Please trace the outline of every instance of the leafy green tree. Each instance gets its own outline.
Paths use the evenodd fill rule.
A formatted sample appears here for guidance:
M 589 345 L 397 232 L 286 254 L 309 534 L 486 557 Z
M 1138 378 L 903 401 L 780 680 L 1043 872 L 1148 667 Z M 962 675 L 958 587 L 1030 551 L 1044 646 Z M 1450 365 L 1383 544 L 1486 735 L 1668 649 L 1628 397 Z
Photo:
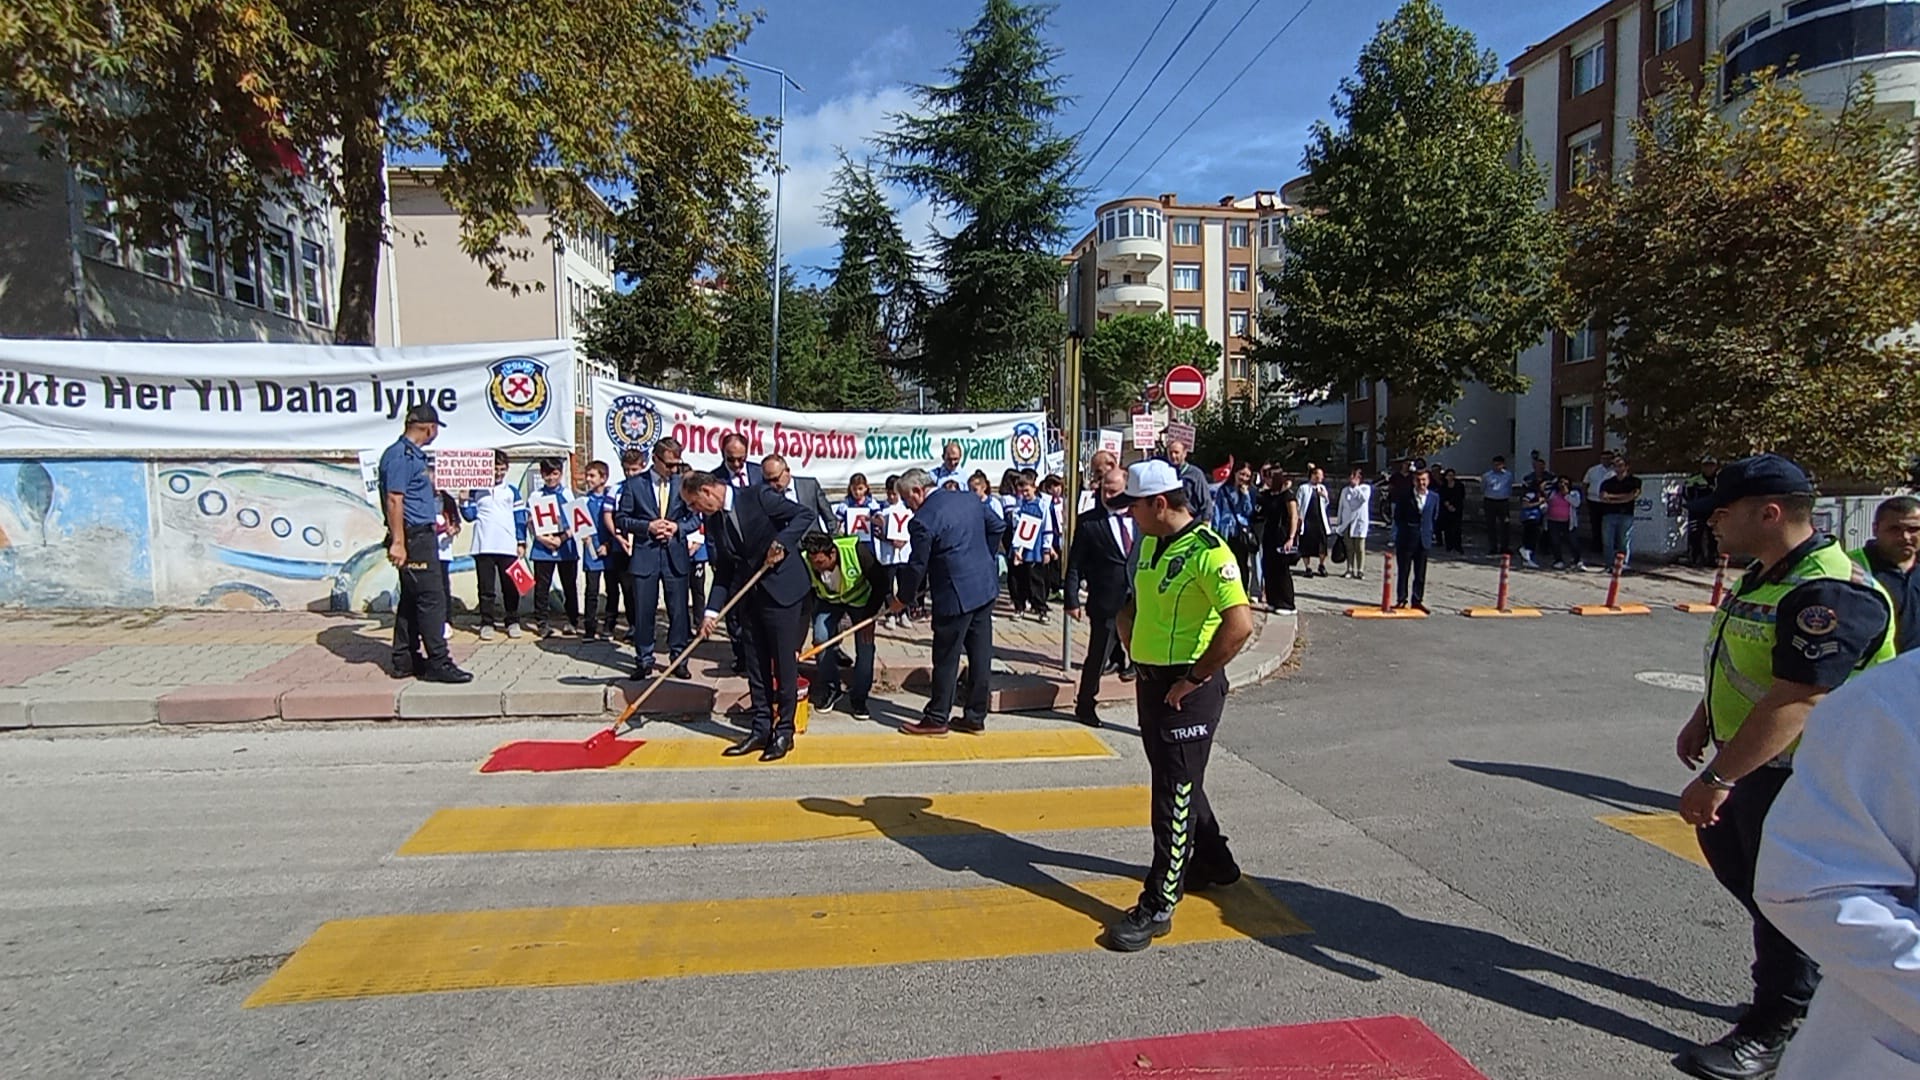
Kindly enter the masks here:
M 1045 40 L 1047 9 L 1010 0 L 985 0 L 979 20 L 960 36 L 961 53 L 942 83 L 917 86 L 920 113 L 893 117 L 897 127 L 882 142 L 893 160 L 892 176 L 930 200 L 958 226 L 952 234 L 937 237 L 937 270 L 942 290 L 928 318 L 922 351 L 910 369 L 947 409 L 969 410 L 1019 407 L 1037 398 L 1048 382 L 1049 364 L 1065 331 L 1056 293 L 1064 271 L 1057 255 L 1067 236 L 1066 220 L 1081 195 L 1071 182 L 1075 140 L 1057 133 L 1052 123 L 1066 102 L 1052 68 L 1060 53 Z
M 898 367 L 918 350 L 930 299 L 918 259 L 871 168 L 843 157 L 828 193 L 832 201 L 826 212 L 826 222 L 840 230 L 839 252 L 826 293 L 829 331 L 836 341 L 855 342 L 863 354 L 880 363 Z
M 367 343 L 373 334 L 389 155 L 441 162 L 432 183 L 461 218 L 463 250 L 485 266 L 494 285 L 517 289 L 509 273 L 527 231 L 518 211 L 544 205 L 557 229 L 578 233 L 598 211 L 588 185 L 662 184 L 691 212 L 681 225 L 704 243 L 719 227 L 700 212 L 750 174 L 766 143 L 758 123 L 745 113 L 738 72 L 696 73 L 743 42 L 753 20 L 736 14 L 733 0 L 524 0 L 511 4 L 445 3 L 422 0 L 116 0 L 112 3 L 15 0 L 0 18 L 0 52 L 11 60 L 0 76 L 0 107 L 23 112 L 122 203 L 124 227 L 149 241 L 180 231 L 183 209 L 205 199 L 235 233 L 254 233 L 267 206 L 334 207 L 346 222 L 336 339 Z
M 1136 400 L 1144 386 L 1157 382 L 1176 366 L 1187 363 L 1210 375 L 1220 368 L 1221 347 L 1201 327 L 1179 324 L 1166 313 L 1124 313 L 1098 323 L 1082 347 L 1082 376 L 1084 388 L 1115 404 Z
M 1909 129 L 1878 114 L 1872 81 L 1858 83 L 1836 113 L 1824 114 L 1807 102 L 1797 82 L 1766 72 L 1748 82 L 1736 117 L 1725 115 L 1715 101 L 1716 70 L 1698 92 L 1673 95 L 1648 121 L 1634 124 L 1636 154 L 1630 165 L 1586 183 L 1564 213 L 1577 254 L 1566 271 L 1577 302 L 1605 332 L 1610 394 L 1627 408 L 1608 423 L 1623 432 L 1636 458 L 1680 465 L 1705 452 L 1729 458 L 1764 450 L 1787 454 L 1828 477 L 1896 483 L 1920 441 L 1920 351 L 1912 332 L 1920 322 L 1920 174 Z
M 1306 460 L 1306 442 L 1297 434 L 1292 411 L 1275 396 L 1270 395 L 1255 404 L 1240 399 L 1223 403 L 1207 402 L 1194 414 L 1195 444 L 1192 452 L 1197 463 L 1210 471 L 1229 460 L 1256 465 L 1277 462 L 1296 468 Z
M 1362 380 L 1384 380 L 1405 408 L 1385 436 L 1415 454 L 1433 453 L 1449 440 L 1443 412 L 1472 380 L 1506 393 L 1525 389 L 1515 359 L 1550 327 L 1559 308 L 1556 272 L 1563 247 L 1560 234 L 1540 207 L 1545 182 L 1538 170 L 1516 164 L 1522 140 L 1520 120 L 1506 111 L 1497 92 L 1498 63 L 1468 32 L 1446 22 L 1433 0 L 1408 0 L 1362 51 L 1355 76 L 1344 79 L 1334 105 L 1340 128 L 1317 122 L 1305 155 L 1314 206 L 1288 233 L 1284 267 L 1265 281 L 1275 295 L 1254 360 L 1278 365 L 1287 380 L 1309 392 L 1338 393 Z

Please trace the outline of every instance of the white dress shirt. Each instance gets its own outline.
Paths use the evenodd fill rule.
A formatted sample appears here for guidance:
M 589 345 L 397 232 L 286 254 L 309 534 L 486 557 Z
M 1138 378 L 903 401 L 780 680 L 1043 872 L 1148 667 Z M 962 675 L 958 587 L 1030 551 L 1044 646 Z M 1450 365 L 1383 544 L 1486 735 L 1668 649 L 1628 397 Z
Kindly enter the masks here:
M 1358 485 L 1350 485 L 1343 489 L 1339 504 L 1336 532 L 1341 536 L 1363 538 L 1369 534 L 1373 490 L 1370 484 L 1362 483 Z
M 1861 674 L 1826 697 L 1810 715 L 1791 777 L 1767 814 L 1755 877 L 1755 898 L 1769 919 L 1821 966 L 1822 979 L 1803 1027 L 1788 1046 L 1777 1080 L 1915 1080 L 1920 1077 L 1920 910 L 1916 910 L 1916 888 L 1920 883 L 1920 696 L 1920 655 L 1911 654 Z
M 1589 500 L 1598 500 L 1601 493 L 1600 485 L 1606 480 L 1613 476 L 1613 471 L 1609 466 L 1602 464 L 1596 464 L 1589 469 L 1583 477 L 1583 481 Z

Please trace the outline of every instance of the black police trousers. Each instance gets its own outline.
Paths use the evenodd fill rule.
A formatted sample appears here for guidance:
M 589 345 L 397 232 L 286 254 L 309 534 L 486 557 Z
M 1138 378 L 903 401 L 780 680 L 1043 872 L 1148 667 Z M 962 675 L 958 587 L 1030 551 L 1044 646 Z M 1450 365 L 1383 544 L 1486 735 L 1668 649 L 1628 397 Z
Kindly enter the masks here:
M 445 577 L 439 557 L 437 539 L 433 525 L 406 526 L 404 537 L 406 559 L 399 571 L 400 592 L 396 606 L 392 651 L 393 667 L 400 673 L 445 669 L 452 666 L 444 634 L 449 608 Z
M 1220 721 L 1229 688 L 1224 672 L 1215 674 L 1206 684 L 1192 689 L 1176 711 L 1164 702 L 1169 689 L 1191 669 L 1189 665 L 1163 666 L 1137 662 L 1136 701 L 1139 726 L 1150 769 L 1150 817 L 1154 843 L 1153 860 L 1139 903 L 1152 911 L 1171 911 L 1183 894 L 1187 872 L 1195 867 L 1218 868 L 1234 864 L 1204 790 L 1204 777 L 1215 732 Z
M 1697 830 L 1700 847 L 1717 879 L 1749 913 L 1753 924 L 1754 961 L 1752 966 L 1754 1019 L 1784 1023 L 1803 1016 L 1819 980 L 1817 965 L 1763 915 L 1754 900 L 1755 869 L 1765 817 L 1792 770 L 1772 766 L 1759 768 L 1739 781 L 1719 810 L 1719 823 Z

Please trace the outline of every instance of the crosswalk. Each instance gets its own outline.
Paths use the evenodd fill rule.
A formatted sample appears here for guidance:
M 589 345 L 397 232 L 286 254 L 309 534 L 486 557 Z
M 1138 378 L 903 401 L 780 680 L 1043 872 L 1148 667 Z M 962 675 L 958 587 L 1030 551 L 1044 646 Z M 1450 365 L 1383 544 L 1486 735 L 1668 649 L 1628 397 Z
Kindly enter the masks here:
M 1602 816 L 1596 819 L 1602 824 L 1659 848 L 1677 857 L 1702 867 L 1708 866 L 1700 849 L 1695 829 L 1682 820 L 1677 813 L 1665 812 L 1652 813 L 1626 813 Z
M 1101 950 L 1100 934 L 1139 894 L 1139 866 L 1076 853 L 1124 846 L 1146 857 L 1148 800 L 1144 785 L 1099 782 L 1144 776 L 1118 757 L 1105 733 L 1053 724 L 927 741 L 885 732 L 815 728 L 789 760 L 748 774 L 754 783 L 786 786 L 777 797 L 529 802 L 441 807 L 395 849 L 395 860 L 501 859 L 501 874 L 513 874 L 516 858 L 632 859 L 638 852 L 691 877 L 723 850 L 749 850 L 772 866 L 833 866 L 858 845 L 892 845 L 912 851 L 932 867 L 893 882 L 872 872 L 847 874 L 846 890 L 753 896 L 756 882 L 712 874 L 713 897 L 584 904 L 556 894 L 553 905 L 372 915 L 324 921 L 244 1002 L 250 1008 L 443 992 L 590 986 L 634 981 L 1044 956 Z M 652 739 L 617 770 L 540 781 L 539 791 L 660 792 L 726 785 L 745 759 L 720 758 L 715 737 L 675 733 Z M 1231 887 L 1188 898 L 1171 934 L 1156 949 L 1307 933 L 1310 929 L 1251 876 Z M 1053 785 L 1082 778 L 1098 786 L 1005 786 L 1014 773 Z M 474 780 L 494 791 L 526 792 L 530 781 Z M 883 772 L 877 766 L 945 766 Z M 845 795 L 849 786 L 883 793 Z M 952 887 L 926 888 L 929 876 Z

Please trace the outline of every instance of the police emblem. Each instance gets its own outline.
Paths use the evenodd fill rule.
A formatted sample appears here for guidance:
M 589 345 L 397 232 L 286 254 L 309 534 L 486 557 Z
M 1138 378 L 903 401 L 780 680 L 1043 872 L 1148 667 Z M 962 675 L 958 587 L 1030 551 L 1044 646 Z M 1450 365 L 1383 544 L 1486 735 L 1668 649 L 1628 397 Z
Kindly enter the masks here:
M 551 394 L 546 363 L 531 357 L 517 356 L 497 360 L 489 369 L 488 405 L 495 418 L 507 429 L 518 435 L 526 435 L 545 419 L 551 407 Z
M 1044 456 L 1039 427 L 1031 422 L 1021 422 L 1014 425 L 1011 443 L 1011 456 L 1016 466 L 1034 466 L 1039 464 Z
M 610 405 L 605 418 L 605 430 L 608 438 L 622 454 L 629 449 L 650 450 L 652 445 L 663 433 L 664 421 L 657 407 L 649 398 L 635 393 L 617 396 Z
M 1796 626 L 1806 634 L 1817 636 L 1832 633 L 1838 626 L 1837 612 L 1830 607 L 1819 605 L 1810 605 L 1799 612 L 1795 620 Z

